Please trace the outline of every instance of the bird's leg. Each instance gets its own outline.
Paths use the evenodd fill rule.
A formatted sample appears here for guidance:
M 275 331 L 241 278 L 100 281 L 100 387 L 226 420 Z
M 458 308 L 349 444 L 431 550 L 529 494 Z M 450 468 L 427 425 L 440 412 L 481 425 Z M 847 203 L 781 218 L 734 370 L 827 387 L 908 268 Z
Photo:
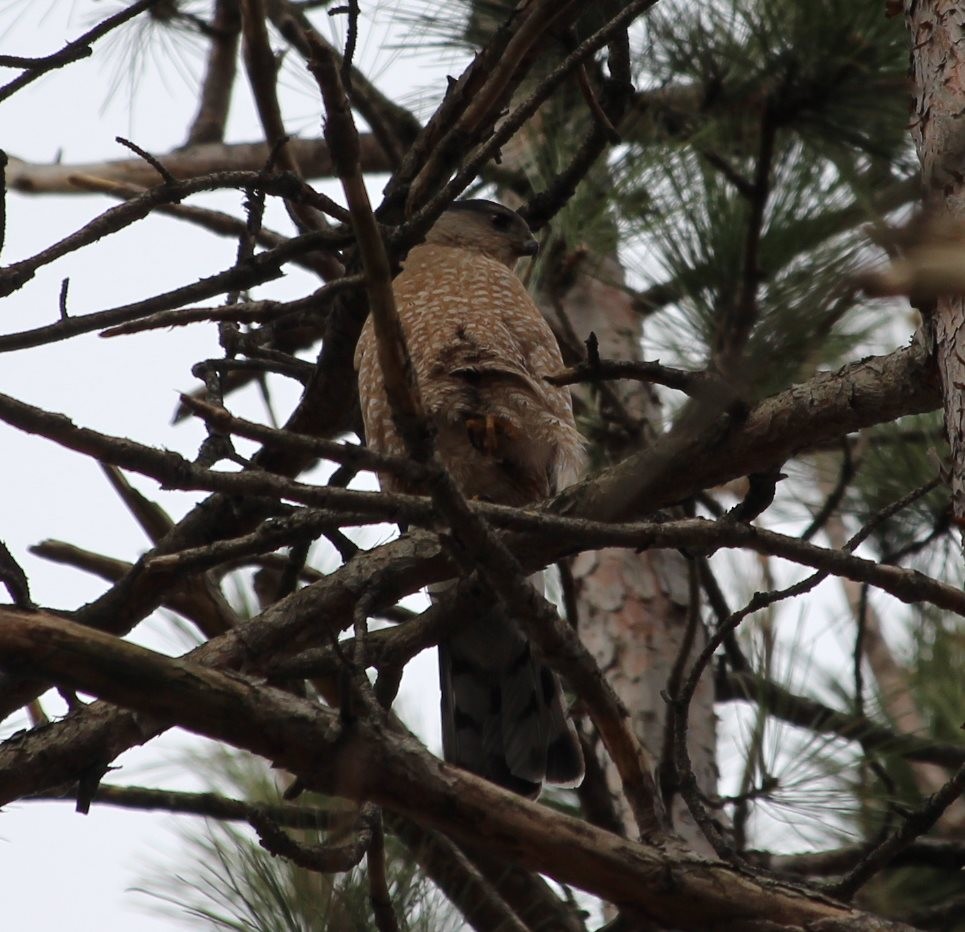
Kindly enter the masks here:
M 464 422 L 470 441 L 475 448 L 489 456 L 495 456 L 501 446 L 501 441 L 514 439 L 518 434 L 518 428 L 508 419 L 489 414 L 482 416 L 466 418 Z
M 474 447 L 487 455 L 494 455 L 497 446 L 496 433 L 496 420 L 493 415 L 489 414 L 481 417 L 470 417 L 465 420 L 465 425 L 470 441 Z

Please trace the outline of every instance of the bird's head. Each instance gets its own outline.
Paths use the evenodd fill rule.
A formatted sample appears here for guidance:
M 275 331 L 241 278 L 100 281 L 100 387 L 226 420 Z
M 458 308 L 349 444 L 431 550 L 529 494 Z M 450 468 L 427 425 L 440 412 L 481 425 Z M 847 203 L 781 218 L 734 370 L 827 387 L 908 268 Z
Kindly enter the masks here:
M 524 219 L 516 212 L 498 203 L 482 199 L 468 199 L 454 202 L 439 218 L 430 230 L 426 238 L 427 243 L 466 249 L 483 254 L 513 269 L 518 259 L 524 256 L 533 256 L 538 252 L 539 246 Z

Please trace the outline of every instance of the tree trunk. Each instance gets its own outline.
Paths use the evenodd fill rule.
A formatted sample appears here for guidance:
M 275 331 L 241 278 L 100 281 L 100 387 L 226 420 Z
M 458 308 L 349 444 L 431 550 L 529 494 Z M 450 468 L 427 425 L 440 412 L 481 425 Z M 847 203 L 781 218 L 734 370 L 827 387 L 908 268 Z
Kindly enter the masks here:
M 904 8 L 911 39 L 911 69 L 914 85 L 913 113 L 910 126 L 922 166 L 922 187 L 925 206 L 932 214 L 960 225 L 965 215 L 965 122 L 962 118 L 965 105 L 965 27 L 960 4 L 946 0 L 905 0 Z M 938 298 L 931 310 L 931 332 L 943 386 L 945 425 L 952 456 L 951 484 L 953 513 L 958 522 L 965 520 L 965 329 L 965 297 L 945 295 Z
M 664 747 L 667 705 L 661 695 L 681 649 L 689 614 L 690 593 L 688 563 L 677 551 L 650 551 L 639 554 L 624 549 L 584 553 L 572 563 L 580 635 L 630 712 L 634 732 L 655 761 L 659 761 Z M 579 274 L 561 303 L 580 340 L 595 332 L 602 358 L 641 359 L 641 320 L 622 285 L 623 271 L 614 259 L 606 259 L 597 269 Z M 717 791 L 716 739 L 712 684 L 706 675 L 690 707 L 689 750 L 700 790 L 713 797 Z M 643 423 L 642 438 L 651 438 L 660 431 L 659 404 L 649 385 L 642 382 L 610 383 L 628 413 Z M 713 853 L 679 795 L 672 802 L 673 825 L 690 846 L 704 855 Z M 616 811 L 626 834 L 632 833 L 633 819 L 622 793 L 616 771 L 597 740 L 596 749 Z M 702 649 L 706 636 L 701 624 L 690 652 L 691 659 Z

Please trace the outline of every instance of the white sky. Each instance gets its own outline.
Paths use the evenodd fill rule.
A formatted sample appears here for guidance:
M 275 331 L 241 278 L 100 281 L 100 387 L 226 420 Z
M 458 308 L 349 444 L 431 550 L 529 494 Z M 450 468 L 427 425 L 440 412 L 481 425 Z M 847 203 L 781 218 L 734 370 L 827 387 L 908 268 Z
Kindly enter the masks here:
M 145 913 L 152 901 L 128 888 L 144 879 L 146 867 L 178 852 L 173 826 L 187 817 L 142 814 L 95 805 L 89 817 L 75 816 L 69 803 L 17 803 L 0 812 L 0 919 L 3 929 L 49 932 L 113 929 L 148 932 L 172 928 L 174 920 Z M 89 335 L 44 348 L 4 355 L 0 361 L 0 392 L 70 416 L 78 423 L 194 456 L 204 431 L 195 423 L 169 424 L 178 391 L 197 387 L 189 369 L 200 358 L 220 355 L 213 325 L 194 326 L 111 340 Z M 36 162 L 80 162 L 126 156 L 113 137 L 123 135 L 158 155 L 181 144 L 195 107 L 190 80 L 167 67 L 173 48 L 148 57 L 133 98 L 127 82 L 111 78 L 125 67 L 117 49 L 100 43 L 93 57 L 47 76 L 0 106 L 0 146 L 13 156 Z M 52 565 L 29 554 L 28 547 L 45 538 L 55 538 L 110 555 L 131 560 L 146 547 L 146 540 L 92 461 L 0 425 L 0 537 L 27 571 L 37 603 L 73 609 L 103 592 L 104 584 L 77 571 Z M 60 260 L 3 303 L 2 333 L 56 321 L 61 278 L 70 277 L 69 309 L 74 315 L 104 309 L 188 282 L 232 264 L 236 245 L 169 218 L 147 219 L 98 245 Z M 23 55 L 49 53 L 119 7 L 119 3 L 0 1 L 0 52 Z M 30 255 L 86 222 L 110 204 L 97 197 L 27 197 L 10 193 L 7 200 L 6 244 L 0 261 L 5 264 Z M 365 72 L 410 106 L 419 101 L 422 87 L 443 88 L 442 74 L 459 72 L 461 66 L 438 51 L 417 60 L 394 51 L 382 25 L 364 22 L 357 59 Z M 112 781 L 189 789 L 200 788 L 173 762 L 188 743 L 184 736 L 172 734 L 122 758 Z M 409 667 L 400 703 L 431 746 L 439 746 L 434 656 L 425 654 Z M 318 127 L 319 108 L 311 82 L 293 73 L 282 82 L 289 131 L 312 136 Z M 841 618 L 826 597 L 805 644 L 812 651 L 821 637 L 834 654 Z M 234 142 L 261 138 L 246 91 L 235 100 L 229 137 Z M 284 280 L 255 290 L 255 297 L 289 298 L 318 285 L 309 275 L 291 269 Z M 132 482 L 179 517 L 205 495 L 161 492 L 151 482 L 131 476 Z M 137 629 L 135 640 L 172 653 L 181 649 L 157 618 Z M 275 408 L 283 420 L 298 398 L 297 384 L 275 379 Z M 223 192 L 190 201 L 241 214 L 241 193 Z M 235 411 L 261 420 L 265 411 L 255 391 L 230 399 Z M 290 233 L 285 213 L 271 202 L 265 225 Z M 723 757 L 729 759 L 739 725 L 731 719 L 722 733 Z M 4 726 L 2 737 L 24 724 L 22 717 Z M 55 714 L 62 706 L 47 698 L 48 711 Z M 319 186 L 338 197 L 337 184 Z M 201 70 L 196 56 L 186 67 Z M 0 82 L 15 73 L 0 69 Z

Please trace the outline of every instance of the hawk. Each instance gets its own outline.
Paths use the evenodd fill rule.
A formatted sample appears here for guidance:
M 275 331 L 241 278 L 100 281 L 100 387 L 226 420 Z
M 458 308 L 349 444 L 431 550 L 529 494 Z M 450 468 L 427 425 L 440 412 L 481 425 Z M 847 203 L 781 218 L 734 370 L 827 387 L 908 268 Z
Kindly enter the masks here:
M 551 495 L 576 478 L 583 464 L 583 442 L 575 426 L 569 389 L 550 385 L 543 377 L 563 368 L 555 336 L 514 271 L 519 257 L 535 255 L 539 246 L 519 214 L 491 201 L 474 199 L 454 202 L 429 231 L 424 243 L 412 247 L 392 288 L 425 410 L 435 428 L 437 453 L 465 497 L 519 507 Z M 583 777 L 583 759 L 575 729 L 565 713 L 558 677 L 535 656 L 517 624 L 491 603 L 464 620 L 439 648 L 444 757 L 449 761 L 524 795 L 537 796 L 544 782 L 576 786 Z M 378 362 L 374 329 L 370 318 L 363 327 L 355 358 L 367 446 L 384 453 L 405 455 L 405 447 L 394 426 Z M 382 488 L 402 490 L 392 477 L 380 476 Z

